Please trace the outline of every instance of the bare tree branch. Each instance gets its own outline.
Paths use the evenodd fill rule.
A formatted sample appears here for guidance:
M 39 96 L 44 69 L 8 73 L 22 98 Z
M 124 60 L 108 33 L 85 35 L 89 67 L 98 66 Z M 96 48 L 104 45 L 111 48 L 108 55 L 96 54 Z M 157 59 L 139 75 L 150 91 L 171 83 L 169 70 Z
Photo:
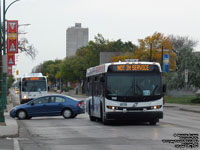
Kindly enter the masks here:
M 19 43 L 18 46 L 18 47 L 21 52 L 25 52 L 25 55 L 29 56 L 33 59 L 35 59 L 35 58 L 37 54 L 37 50 L 35 48 L 31 43 L 31 46 L 26 38 L 21 38 L 19 42 L 17 43 Z

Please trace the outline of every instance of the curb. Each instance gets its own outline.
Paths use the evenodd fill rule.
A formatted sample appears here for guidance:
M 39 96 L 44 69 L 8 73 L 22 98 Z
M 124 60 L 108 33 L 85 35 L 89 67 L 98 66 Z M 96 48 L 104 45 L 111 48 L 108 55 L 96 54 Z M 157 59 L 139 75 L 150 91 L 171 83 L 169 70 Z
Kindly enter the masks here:
M 12 118 L 10 118 L 8 114 L 5 114 L 5 124 L 6 124 L 5 126 L 1 126 L 0 130 L 1 134 L 0 132 L 0 138 L 4 138 L 8 137 L 11 138 L 18 137 L 19 135 L 19 128 L 18 124 L 16 120 Z
M 200 113 L 200 111 L 196 110 L 191 110 L 183 108 L 181 108 L 178 110 L 191 112 L 198 113 Z

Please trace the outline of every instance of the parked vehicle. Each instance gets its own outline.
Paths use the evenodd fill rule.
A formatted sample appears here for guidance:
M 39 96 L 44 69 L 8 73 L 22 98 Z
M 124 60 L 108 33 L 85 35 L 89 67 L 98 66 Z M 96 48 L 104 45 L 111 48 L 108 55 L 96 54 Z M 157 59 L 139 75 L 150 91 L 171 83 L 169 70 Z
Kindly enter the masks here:
M 10 116 L 14 118 L 16 117 L 19 119 L 30 119 L 33 117 L 52 116 L 60 116 L 62 115 L 65 119 L 74 118 L 79 114 L 84 113 L 85 111 L 84 105 L 84 101 L 83 100 L 79 100 L 75 98 L 69 96 L 58 94 L 50 94 L 52 95 L 48 95 L 36 98 L 24 104 L 22 104 L 13 108 L 10 112 Z

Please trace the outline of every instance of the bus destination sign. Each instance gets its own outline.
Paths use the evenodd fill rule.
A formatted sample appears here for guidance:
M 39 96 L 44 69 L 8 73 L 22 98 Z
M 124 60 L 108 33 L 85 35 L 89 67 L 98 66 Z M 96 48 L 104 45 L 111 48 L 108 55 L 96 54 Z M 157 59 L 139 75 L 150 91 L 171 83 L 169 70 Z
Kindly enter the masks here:
M 46 79 L 43 77 L 27 77 L 22 80 L 24 81 L 41 81 Z
M 110 68 L 107 70 L 112 72 L 113 71 L 121 72 L 119 71 L 158 71 L 158 66 L 154 65 L 144 64 L 124 64 L 120 65 L 112 65 L 108 67 Z

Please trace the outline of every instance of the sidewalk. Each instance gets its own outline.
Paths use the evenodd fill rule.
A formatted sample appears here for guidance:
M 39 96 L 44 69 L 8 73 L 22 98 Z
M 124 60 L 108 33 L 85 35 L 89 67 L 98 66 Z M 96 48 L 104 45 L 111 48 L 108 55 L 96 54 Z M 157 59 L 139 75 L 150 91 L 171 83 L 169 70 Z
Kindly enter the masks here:
M 5 120 L 5 125 L 0 125 L 0 138 L 9 137 L 17 137 L 18 135 L 19 129 L 16 119 L 11 118 L 9 115 L 9 113 L 13 106 L 13 104 L 12 104 L 10 96 L 8 96 L 7 99 L 8 103 L 7 108 L 7 112 L 4 112 Z

